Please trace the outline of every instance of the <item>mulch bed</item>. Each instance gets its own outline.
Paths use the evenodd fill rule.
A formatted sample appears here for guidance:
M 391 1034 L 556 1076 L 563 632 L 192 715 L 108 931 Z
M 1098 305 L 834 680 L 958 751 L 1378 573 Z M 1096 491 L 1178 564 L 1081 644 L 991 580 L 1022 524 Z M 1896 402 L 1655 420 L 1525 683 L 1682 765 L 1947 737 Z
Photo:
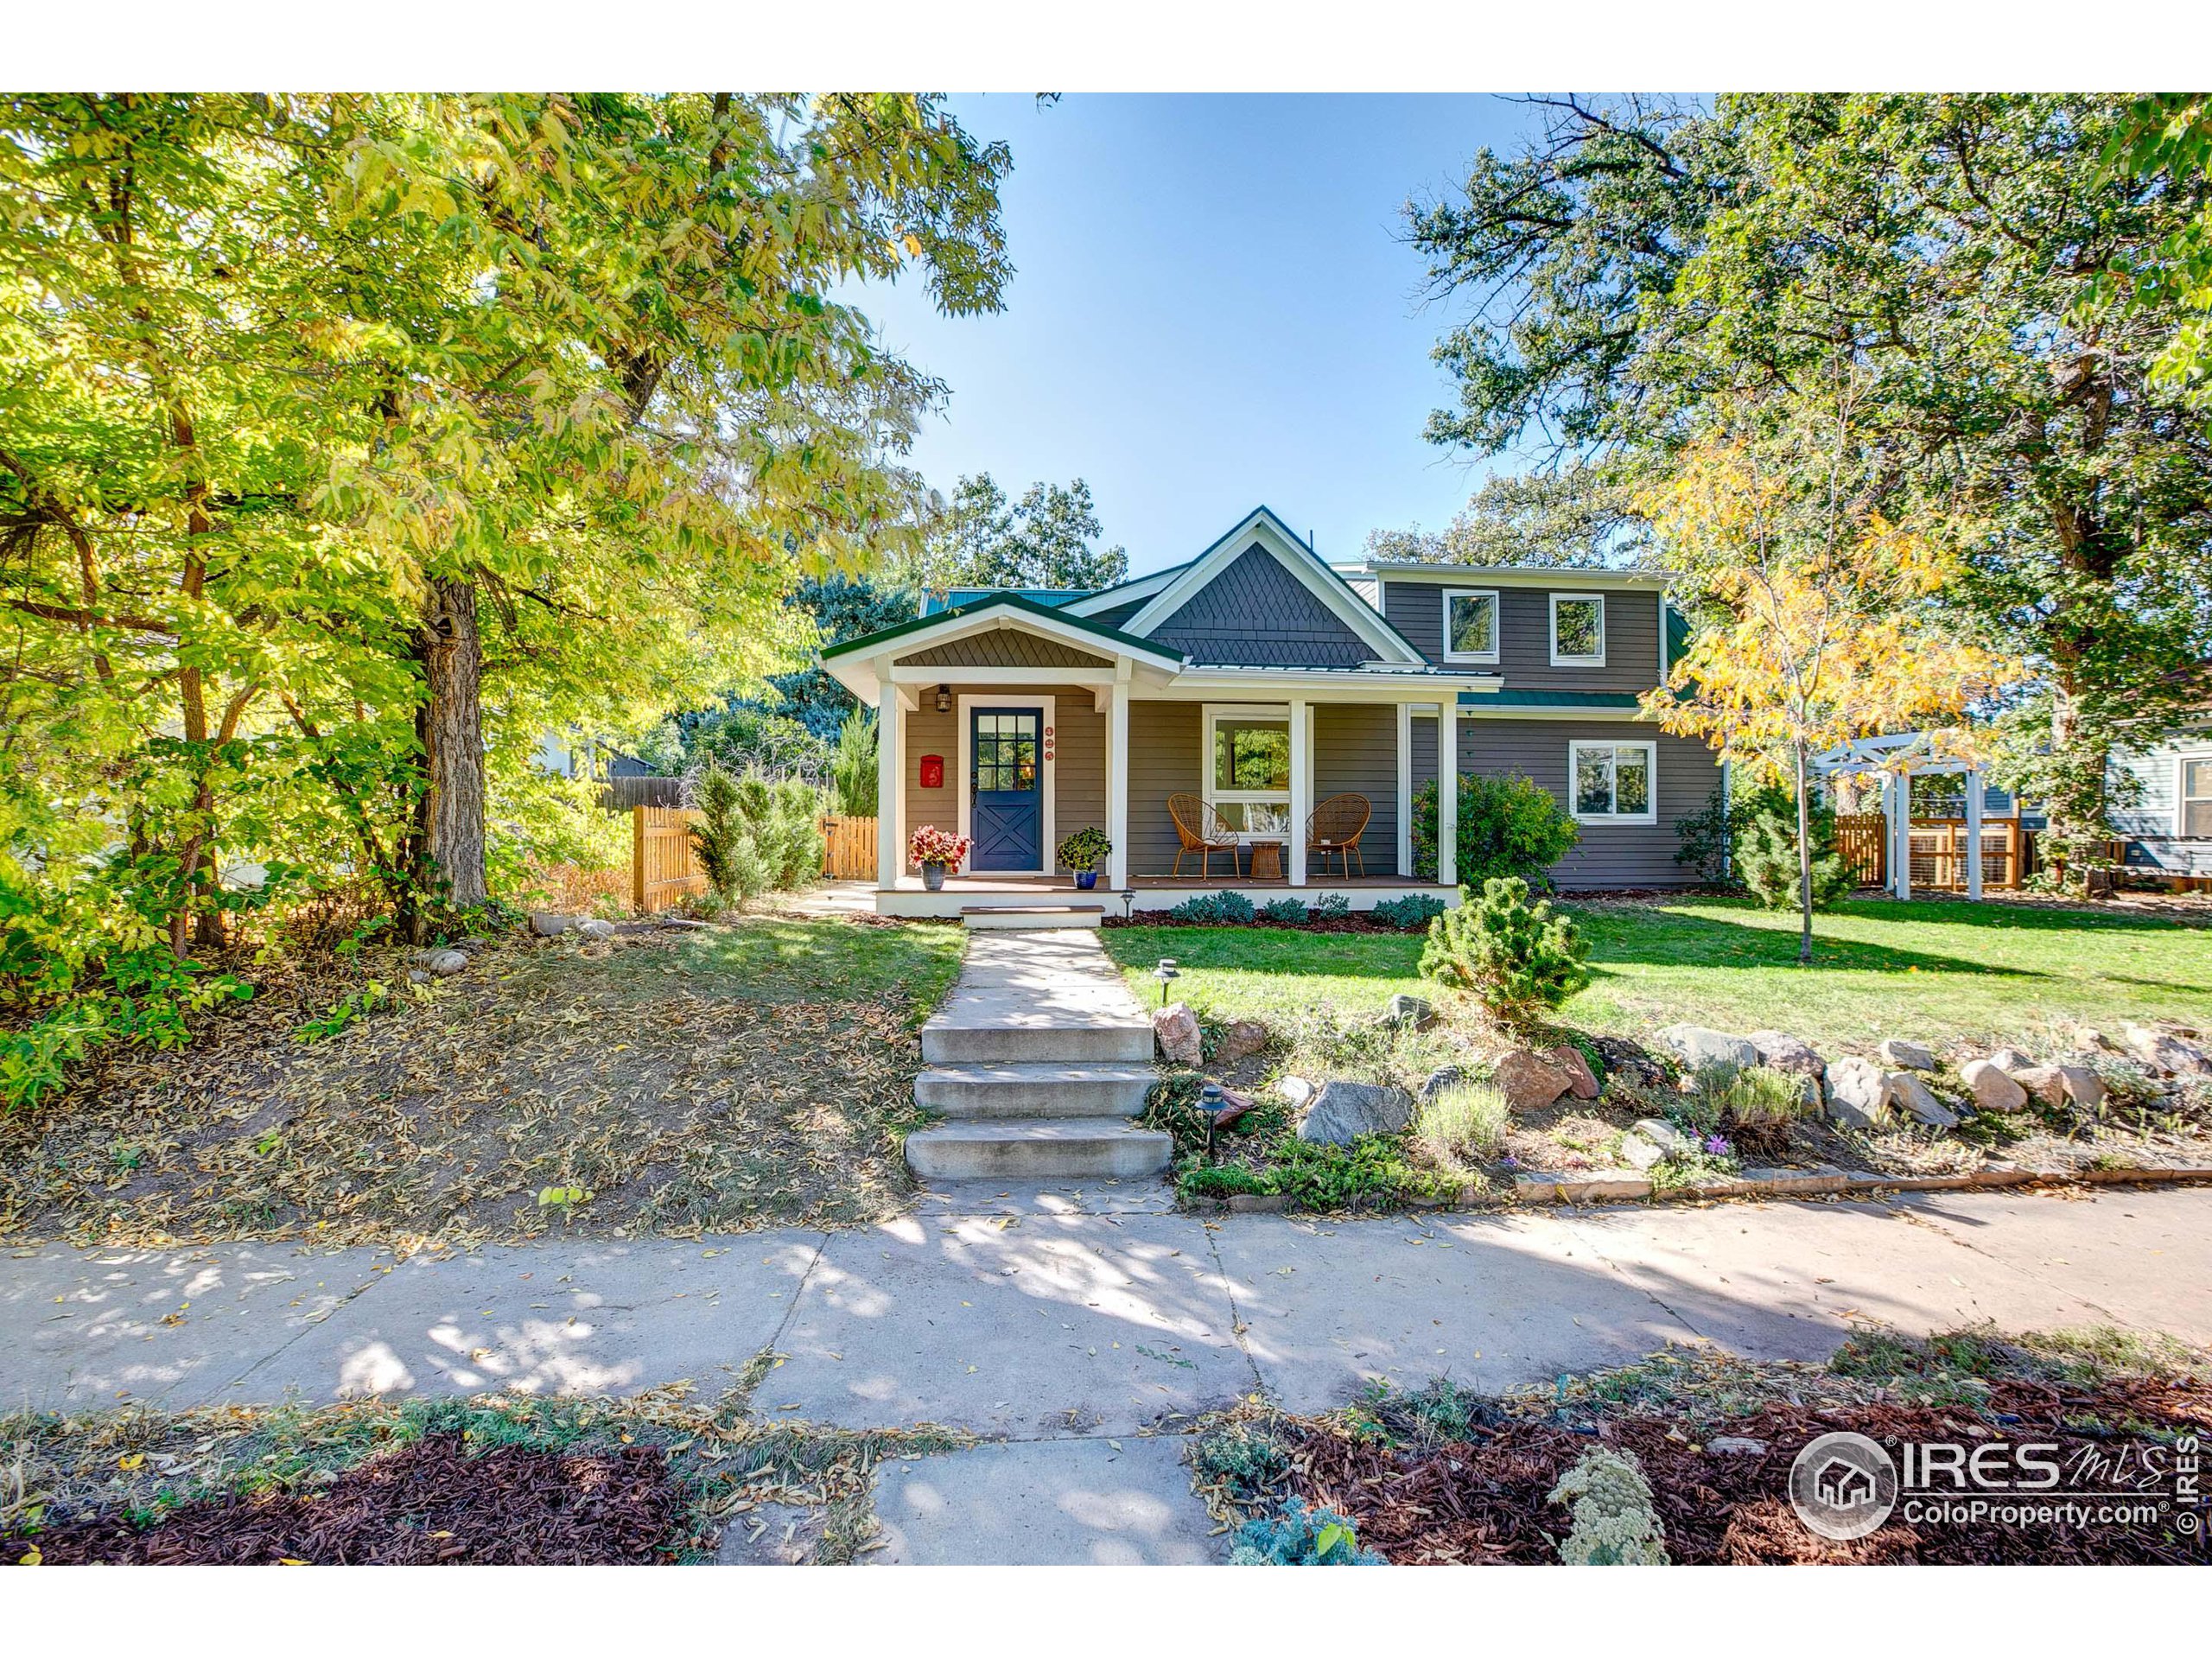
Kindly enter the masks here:
M 2063 1468 L 2082 1451 L 2133 1438 L 2111 1424 L 2163 1430 L 2212 1429 L 2212 1389 L 2202 1383 L 2137 1378 L 2075 1389 L 2019 1379 L 1998 1379 L 1980 1411 L 1878 1402 L 1808 1408 L 1778 1401 L 1693 1433 L 1662 1415 L 1625 1415 L 1600 1421 L 1593 1435 L 1550 1420 L 1522 1418 L 1475 1429 L 1470 1440 L 1419 1452 L 1342 1434 L 1331 1425 L 1307 1426 L 1293 1445 L 1293 1483 L 1300 1496 L 1351 1516 L 1362 1542 L 1397 1564 L 1555 1564 L 1569 1518 L 1548 1496 L 1563 1472 L 1601 1440 L 1634 1453 L 1651 1484 L 1671 1559 L 1679 1563 L 2190 1564 L 2207 1559 L 2202 1539 L 2177 1542 L 2144 1529 L 2013 1527 L 1993 1523 L 1906 1523 L 1899 1515 L 1867 1538 L 1847 1543 L 1821 1539 L 1800 1523 L 1786 1494 L 1792 1459 L 1812 1438 L 1837 1429 L 1856 1430 L 1894 1447 L 1898 1441 L 2031 1440 L 2058 1444 Z M 1700 1440 L 1722 1433 L 1765 1442 L 1764 1454 L 1708 1452 Z
M 1398 927 L 1373 919 L 1366 912 L 1353 912 L 1327 916 L 1312 915 L 1300 922 L 1281 921 L 1258 915 L 1246 922 L 1193 922 L 1175 917 L 1170 910 L 1136 910 L 1127 918 L 1108 916 L 1101 921 L 1103 927 L 1240 927 L 1325 934 L 1426 932 L 1428 925 L 1426 919 L 1411 928 Z
M 658 1446 L 629 1446 L 598 1452 L 560 1452 L 512 1445 L 467 1456 L 461 1434 L 440 1433 L 385 1453 L 341 1474 L 319 1493 L 188 1503 L 143 1529 L 115 1516 L 69 1523 L 0 1544 L 0 1559 L 16 1561 L 34 1543 L 44 1563 L 218 1564 L 652 1564 L 674 1560 L 686 1535 L 683 1499 Z

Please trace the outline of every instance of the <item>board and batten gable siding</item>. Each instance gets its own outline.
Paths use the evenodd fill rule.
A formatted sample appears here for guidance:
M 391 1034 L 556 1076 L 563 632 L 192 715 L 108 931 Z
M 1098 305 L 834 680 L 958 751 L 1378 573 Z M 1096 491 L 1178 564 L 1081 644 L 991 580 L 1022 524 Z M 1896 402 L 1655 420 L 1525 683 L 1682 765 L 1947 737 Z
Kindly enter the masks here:
M 1351 870 L 1373 874 L 1403 874 L 1396 870 L 1396 709 L 1388 704 L 1313 704 L 1313 798 L 1316 804 L 1340 792 L 1365 796 L 1373 810 Z M 1309 879 L 1325 880 L 1316 855 L 1308 852 Z M 1326 861 L 1330 874 L 1342 874 L 1342 862 L 1332 854 Z
M 1105 715 L 1096 709 L 1093 688 L 1067 685 L 1014 687 L 964 684 L 952 681 L 952 708 L 941 714 L 935 709 L 933 692 L 923 695 L 920 707 L 902 715 L 906 747 L 901 773 L 906 834 L 925 824 L 958 833 L 961 796 L 969 785 L 960 768 L 960 696 L 969 695 L 1009 707 L 1029 706 L 1039 695 L 1052 695 L 1055 701 L 1055 839 L 1063 838 L 1087 824 L 1104 828 L 1106 822 Z M 920 760 L 931 753 L 944 758 L 946 782 L 942 789 L 926 790 L 919 784 Z M 902 867 L 912 873 L 901 847 Z
M 1096 669 L 1112 666 L 1111 659 L 1089 652 L 1066 643 L 1014 628 L 995 628 L 951 640 L 896 658 L 899 664 L 920 667 L 1017 667 Z
M 1639 691 L 1657 684 L 1660 594 L 1649 589 L 1599 589 L 1576 585 L 1571 571 L 1562 571 L 1555 587 L 1499 587 L 1499 659 L 1494 669 L 1512 689 Z M 1463 582 L 1384 580 L 1382 584 L 1383 616 L 1430 662 L 1442 666 L 1442 593 L 1452 586 L 1481 589 L 1495 587 L 1471 573 Z M 1604 591 L 1605 663 L 1600 667 L 1554 667 L 1550 664 L 1550 592 L 1574 593 Z
M 1199 792 L 1202 782 L 1203 710 L 1200 702 L 1133 700 L 1128 709 L 1128 870 L 1133 875 L 1172 874 L 1180 842 L 1167 809 L 1167 797 L 1180 791 Z M 1195 861 L 1187 861 L 1186 874 L 1195 866 Z
M 1718 759 L 1700 740 L 1669 735 L 1649 723 L 1632 721 L 1530 720 L 1476 716 L 1459 720 L 1459 760 L 1463 772 L 1487 776 L 1527 775 L 1548 789 L 1564 808 L 1568 806 L 1568 752 L 1572 741 L 1647 741 L 1655 744 L 1657 764 L 1656 822 L 1649 825 L 1583 823 L 1578 845 L 1551 873 L 1561 889 L 1685 887 L 1697 883 L 1696 873 L 1674 859 L 1680 844 L 1673 823 L 1704 805 L 1720 778 Z M 1414 788 L 1434 779 L 1436 747 L 1434 719 L 1415 718 L 1412 723 Z
M 1157 644 L 1183 652 L 1198 664 L 1297 667 L 1355 667 L 1375 658 L 1376 652 L 1267 550 L 1255 543 L 1233 560 L 1172 614 L 1151 629 L 1150 636 Z

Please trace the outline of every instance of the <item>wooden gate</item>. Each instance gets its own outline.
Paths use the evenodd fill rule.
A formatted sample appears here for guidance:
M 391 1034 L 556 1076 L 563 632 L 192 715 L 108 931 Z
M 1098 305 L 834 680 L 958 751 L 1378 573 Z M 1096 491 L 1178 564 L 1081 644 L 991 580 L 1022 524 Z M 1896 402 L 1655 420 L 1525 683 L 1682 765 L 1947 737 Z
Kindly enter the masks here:
M 709 883 L 695 862 L 690 825 L 702 815 L 689 809 L 639 805 L 632 808 L 633 837 L 631 906 L 638 913 L 649 914 L 664 908 L 684 897 L 705 893 Z
M 1910 883 L 1914 889 L 1964 891 L 1967 844 L 1966 820 L 1960 818 L 1913 818 L 1910 828 Z M 1886 888 L 1890 879 L 1887 820 L 1880 814 L 1839 816 L 1836 821 L 1836 848 L 1857 885 Z M 1984 886 L 1992 889 L 2017 889 L 2026 870 L 2026 837 L 2016 818 L 1985 818 L 1982 827 Z
M 1835 821 L 1837 850 L 1855 883 L 1861 887 L 1881 887 L 1886 884 L 1886 819 L 1879 814 L 1869 815 L 1839 815 Z
M 878 818 L 830 816 L 823 818 L 823 875 L 830 880 L 876 880 L 878 866 L 877 851 Z

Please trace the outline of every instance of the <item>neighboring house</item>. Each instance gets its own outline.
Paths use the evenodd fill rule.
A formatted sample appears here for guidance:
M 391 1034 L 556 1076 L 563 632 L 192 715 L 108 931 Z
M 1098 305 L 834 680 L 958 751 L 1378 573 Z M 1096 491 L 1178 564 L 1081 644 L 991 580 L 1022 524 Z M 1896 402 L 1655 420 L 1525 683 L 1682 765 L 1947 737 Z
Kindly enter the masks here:
M 2152 747 L 2114 753 L 2109 770 L 2135 780 L 2134 801 L 2111 812 L 2113 829 L 2124 841 L 2124 861 L 2128 870 L 2144 874 L 2212 879 L 2212 702 L 2206 703 L 2200 723 Z
M 1359 907 L 1407 892 L 1453 893 L 1452 836 L 1434 880 L 1414 879 L 1409 829 L 1414 790 L 1445 769 L 1534 777 L 1581 822 L 1581 844 L 1553 871 L 1561 887 L 1685 886 L 1673 822 L 1706 802 L 1720 772 L 1702 742 L 1666 735 L 1639 715 L 1637 694 L 1662 682 L 1686 634 L 1658 572 L 1376 563 L 1333 569 L 1264 506 L 1189 562 L 1097 593 L 954 591 L 927 601 L 917 620 L 824 650 L 827 671 L 880 714 L 880 910 L 950 914 L 993 889 L 1057 876 L 1056 842 L 1084 824 L 1103 827 L 1115 844 L 1101 887 L 1147 888 L 1148 908 L 1205 888 L 1285 885 L 1299 897 L 1340 888 Z M 945 893 L 927 895 L 903 857 L 912 830 L 926 823 L 972 836 L 970 862 Z M 1310 850 L 1303 830 L 1318 804 L 1346 793 L 1365 798 L 1371 814 L 1347 877 L 1340 856 Z M 1235 858 L 1185 855 L 1168 802 L 1193 794 L 1240 839 Z

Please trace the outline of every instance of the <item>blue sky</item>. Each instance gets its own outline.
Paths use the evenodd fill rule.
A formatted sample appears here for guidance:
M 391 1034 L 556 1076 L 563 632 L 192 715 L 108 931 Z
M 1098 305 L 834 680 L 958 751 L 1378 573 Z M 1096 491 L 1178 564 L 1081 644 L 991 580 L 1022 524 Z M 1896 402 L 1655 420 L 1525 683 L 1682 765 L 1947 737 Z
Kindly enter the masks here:
M 988 470 L 1012 494 L 1035 480 L 1089 479 L 1109 542 L 1123 543 L 1138 573 L 1186 559 L 1263 501 L 1334 559 L 1354 556 L 1370 528 L 1448 522 L 1482 474 L 1420 436 L 1426 414 L 1452 394 L 1427 352 L 1452 313 L 1421 301 L 1422 260 L 1397 238 L 1403 201 L 1450 188 L 1478 148 L 1510 146 L 1529 118 L 1522 106 L 1491 97 L 1070 97 L 1043 109 L 1024 97 L 961 98 L 954 107 L 972 132 L 1010 143 L 1015 165 L 1002 197 L 1009 251 L 1018 269 L 1001 315 L 961 320 L 937 317 L 918 284 L 869 287 L 859 297 L 890 346 L 952 388 L 945 415 L 927 423 L 914 459 L 931 483 L 948 493 L 959 475 Z

